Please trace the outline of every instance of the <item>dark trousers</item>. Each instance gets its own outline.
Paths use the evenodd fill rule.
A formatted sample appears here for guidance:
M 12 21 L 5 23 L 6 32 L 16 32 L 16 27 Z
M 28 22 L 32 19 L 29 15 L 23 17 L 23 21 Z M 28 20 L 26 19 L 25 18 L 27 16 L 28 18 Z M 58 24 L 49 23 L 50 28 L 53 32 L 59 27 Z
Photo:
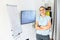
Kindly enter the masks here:
M 50 39 L 49 35 L 44 35 L 36 34 L 36 39 L 39 40 L 50 40 Z

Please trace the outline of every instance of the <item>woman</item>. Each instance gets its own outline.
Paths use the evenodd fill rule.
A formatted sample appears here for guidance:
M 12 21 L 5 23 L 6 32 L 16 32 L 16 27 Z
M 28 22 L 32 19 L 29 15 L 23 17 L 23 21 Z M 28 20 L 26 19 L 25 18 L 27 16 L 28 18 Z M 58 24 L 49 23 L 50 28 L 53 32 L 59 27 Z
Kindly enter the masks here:
M 50 16 L 48 16 L 44 13 L 46 13 L 45 7 L 41 6 L 39 9 L 40 13 L 39 17 L 36 18 L 36 26 L 35 24 L 36 32 L 36 36 L 37 40 L 50 40 L 49 34 L 49 30 L 51 27 L 51 20 Z

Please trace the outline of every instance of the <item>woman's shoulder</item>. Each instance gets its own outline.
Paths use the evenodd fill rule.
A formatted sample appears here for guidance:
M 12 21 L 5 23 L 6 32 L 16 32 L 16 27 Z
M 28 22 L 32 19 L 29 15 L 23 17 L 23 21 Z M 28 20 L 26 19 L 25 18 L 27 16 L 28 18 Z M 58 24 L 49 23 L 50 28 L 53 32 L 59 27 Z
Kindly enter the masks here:
M 48 18 L 46 19 L 51 19 L 51 17 L 49 16 L 45 16 Z
M 51 17 L 46 15 L 46 17 L 51 18 Z

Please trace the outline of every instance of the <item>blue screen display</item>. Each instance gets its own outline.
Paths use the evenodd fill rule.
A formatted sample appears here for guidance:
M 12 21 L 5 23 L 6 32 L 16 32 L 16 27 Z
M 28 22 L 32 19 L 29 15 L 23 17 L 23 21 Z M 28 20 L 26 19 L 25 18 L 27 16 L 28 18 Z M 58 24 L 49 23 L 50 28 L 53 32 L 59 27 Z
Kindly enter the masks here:
M 24 24 L 31 23 L 35 22 L 36 18 L 36 11 L 30 10 L 23 10 L 25 11 L 21 11 L 21 24 Z

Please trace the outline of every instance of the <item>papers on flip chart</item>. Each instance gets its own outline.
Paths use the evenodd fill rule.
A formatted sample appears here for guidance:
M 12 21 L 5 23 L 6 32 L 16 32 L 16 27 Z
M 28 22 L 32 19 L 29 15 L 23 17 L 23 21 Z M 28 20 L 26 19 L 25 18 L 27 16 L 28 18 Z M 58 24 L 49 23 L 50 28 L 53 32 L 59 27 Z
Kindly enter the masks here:
M 9 16 L 12 26 L 11 28 L 12 36 L 15 37 L 19 35 L 20 35 L 21 31 L 22 33 L 22 28 L 21 28 L 19 15 L 17 8 L 17 5 L 7 5 L 7 10 L 9 14 Z

